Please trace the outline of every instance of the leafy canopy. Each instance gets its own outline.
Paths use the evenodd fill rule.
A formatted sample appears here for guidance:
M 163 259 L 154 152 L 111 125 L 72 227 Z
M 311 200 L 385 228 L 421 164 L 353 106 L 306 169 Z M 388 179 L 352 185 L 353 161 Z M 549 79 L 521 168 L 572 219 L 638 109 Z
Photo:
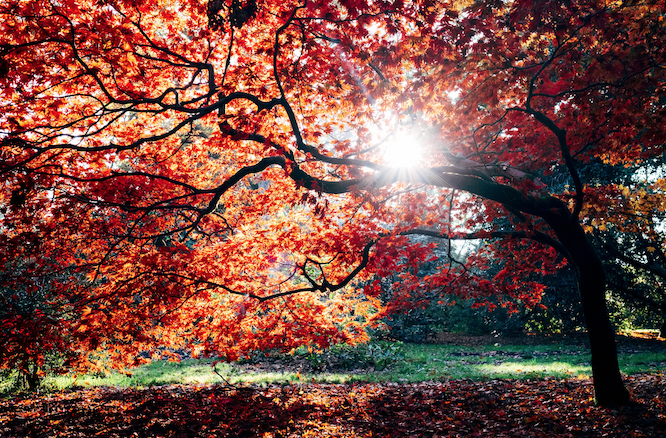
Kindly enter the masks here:
M 529 273 L 551 272 L 571 258 L 551 227 L 554 216 L 589 227 L 628 187 L 589 183 L 578 170 L 583 163 L 602 162 L 612 166 L 637 163 L 664 152 L 664 11 L 661 2 L 549 1 L 373 1 L 273 2 L 269 0 L 91 1 L 6 0 L 0 7 L 0 187 L 2 294 L 1 334 L 5 366 L 40 362 L 49 350 L 67 352 L 67 366 L 90 367 L 103 351 L 119 366 L 134 362 L 138 352 L 160 345 L 233 359 L 250 350 L 360 341 L 366 326 L 386 313 L 404 307 L 414 291 L 432 290 L 476 297 L 498 294 L 537 304 L 543 289 Z M 419 265 L 432 261 L 437 247 L 414 235 L 499 240 L 487 253 L 507 260 L 492 282 L 473 275 L 490 263 L 483 253 L 464 262 L 449 253 L 429 275 L 418 275 Z M 382 277 L 394 277 L 394 302 L 385 308 L 377 301 Z M 385 153 L 397 143 L 419 158 L 404 168 Z M 648 198 L 641 192 L 626 198 L 635 203 Z

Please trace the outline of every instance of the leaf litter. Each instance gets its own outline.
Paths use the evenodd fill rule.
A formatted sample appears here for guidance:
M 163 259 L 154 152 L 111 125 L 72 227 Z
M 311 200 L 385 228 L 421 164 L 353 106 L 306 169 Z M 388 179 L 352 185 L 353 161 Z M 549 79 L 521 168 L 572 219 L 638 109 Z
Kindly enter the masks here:
M 135 389 L 101 388 L 79 389 L 44 395 L 26 394 L 0 400 L 0 437 L 143 437 L 453 437 L 530 437 L 539 436 L 576 437 L 666 437 L 666 376 L 662 374 L 645 374 L 626 377 L 626 382 L 633 394 L 634 404 L 610 409 L 595 406 L 591 379 L 498 380 L 476 381 L 465 380 L 435 381 L 408 384 L 388 383 L 257 385 L 238 386 L 220 385 L 172 385 Z

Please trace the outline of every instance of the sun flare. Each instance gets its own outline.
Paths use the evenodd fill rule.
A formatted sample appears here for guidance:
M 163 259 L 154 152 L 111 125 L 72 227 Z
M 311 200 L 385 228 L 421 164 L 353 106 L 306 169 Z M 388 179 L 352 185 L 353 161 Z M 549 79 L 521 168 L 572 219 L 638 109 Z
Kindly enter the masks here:
M 405 168 L 414 167 L 420 164 L 423 158 L 422 146 L 417 137 L 410 132 L 405 130 L 398 130 L 387 139 L 386 145 L 383 154 L 383 158 L 386 165 L 390 167 L 401 168 Z

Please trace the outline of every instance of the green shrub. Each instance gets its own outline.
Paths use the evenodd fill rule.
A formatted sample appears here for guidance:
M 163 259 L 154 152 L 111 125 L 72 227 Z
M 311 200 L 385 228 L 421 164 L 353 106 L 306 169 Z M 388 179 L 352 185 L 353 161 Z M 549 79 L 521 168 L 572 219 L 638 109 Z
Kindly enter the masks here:
M 383 320 L 384 328 L 373 332 L 374 337 L 381 339 L 395 339 L 405 342 L 427 342 L 433 339 L 437 333 L 444 332 L 478 335 L 495 334 L 509 335 L 521 332 L 525 327 L 527 315 L 523 308 L 517 313 L 510 313 L 507 309 L 500 306 L 491 311 L 485 306 L 476 306 L 474 300 L 451 297 L 443 299 L 433 300 L 424 308 L 411 309 L 407 312 L 392 315 Z
M 331 369 L 350 370 L 361 368 L 373 368 L 376 370 L 383 370 L 395 363 L 405 359 L 405 354 L 403 342 L 392 342 L 378 341 L 354 346 L 343 344 L 335 345 L 321 352 L 309 352 L 302 350 L 298 351 L 296 354 L 306 358 L 314 370 L 320 370 Z

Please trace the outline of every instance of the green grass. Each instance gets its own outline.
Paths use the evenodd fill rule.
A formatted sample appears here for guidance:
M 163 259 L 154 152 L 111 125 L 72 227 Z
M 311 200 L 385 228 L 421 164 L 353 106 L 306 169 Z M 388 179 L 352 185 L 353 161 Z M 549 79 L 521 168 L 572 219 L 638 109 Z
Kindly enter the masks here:
M 299 373 L 293 371 L 277 372 L 257 372 L 246 366 L 218 363 L 214 372 L 211 360 L 184 360 L 180 362 L 157 361 L 131 370 L 131 376 L 117 373 L 77 376 L 48 376 L 42 384 L 46 390 L 60 390 L 78 386 L 146 387 L 155 385 L 184 384 L 230 383 L 279 384 L 314 382 L 342 383 L 354 381 L 379 381 L 416 382 L 428 380 L 440 380 L 463 379 L 482 380 L 499 378 L 506 379 L 590 377 L 589 350 L 582 346 L 566 345 L 510 346 L 488 345 L 480 347 L 464 347 L 449 345 L 415 344 L 401 344 L 399 353 L 391 365 L 381 370 L 366 369 L 341 372 Z M 625 374 L 653 373 L 666 368 L 666 352 L 641 352 L 619 355 L 621 369 Z M 364 354 L 382 354 L 381 349 L 364 349 Z M 8 381 L 0 381 L 0 390 L 6 389 Z M 390 344 L 383 344 L 387 349 Z
M 388 373 L 391 380 L 406 381 L 421 381 L 431 379 L 465 379 L 480 380 L 496 378 L 519 379 L 552 377 L 559 378 L 590 376 L 589 354 L 583 350 L 575 350 L 549 346 L 523 346 L 495 347 L 488 346 L 463 348 L 452 346 L 422 345 L 410 345 L 406 362 L 397 364 Z

